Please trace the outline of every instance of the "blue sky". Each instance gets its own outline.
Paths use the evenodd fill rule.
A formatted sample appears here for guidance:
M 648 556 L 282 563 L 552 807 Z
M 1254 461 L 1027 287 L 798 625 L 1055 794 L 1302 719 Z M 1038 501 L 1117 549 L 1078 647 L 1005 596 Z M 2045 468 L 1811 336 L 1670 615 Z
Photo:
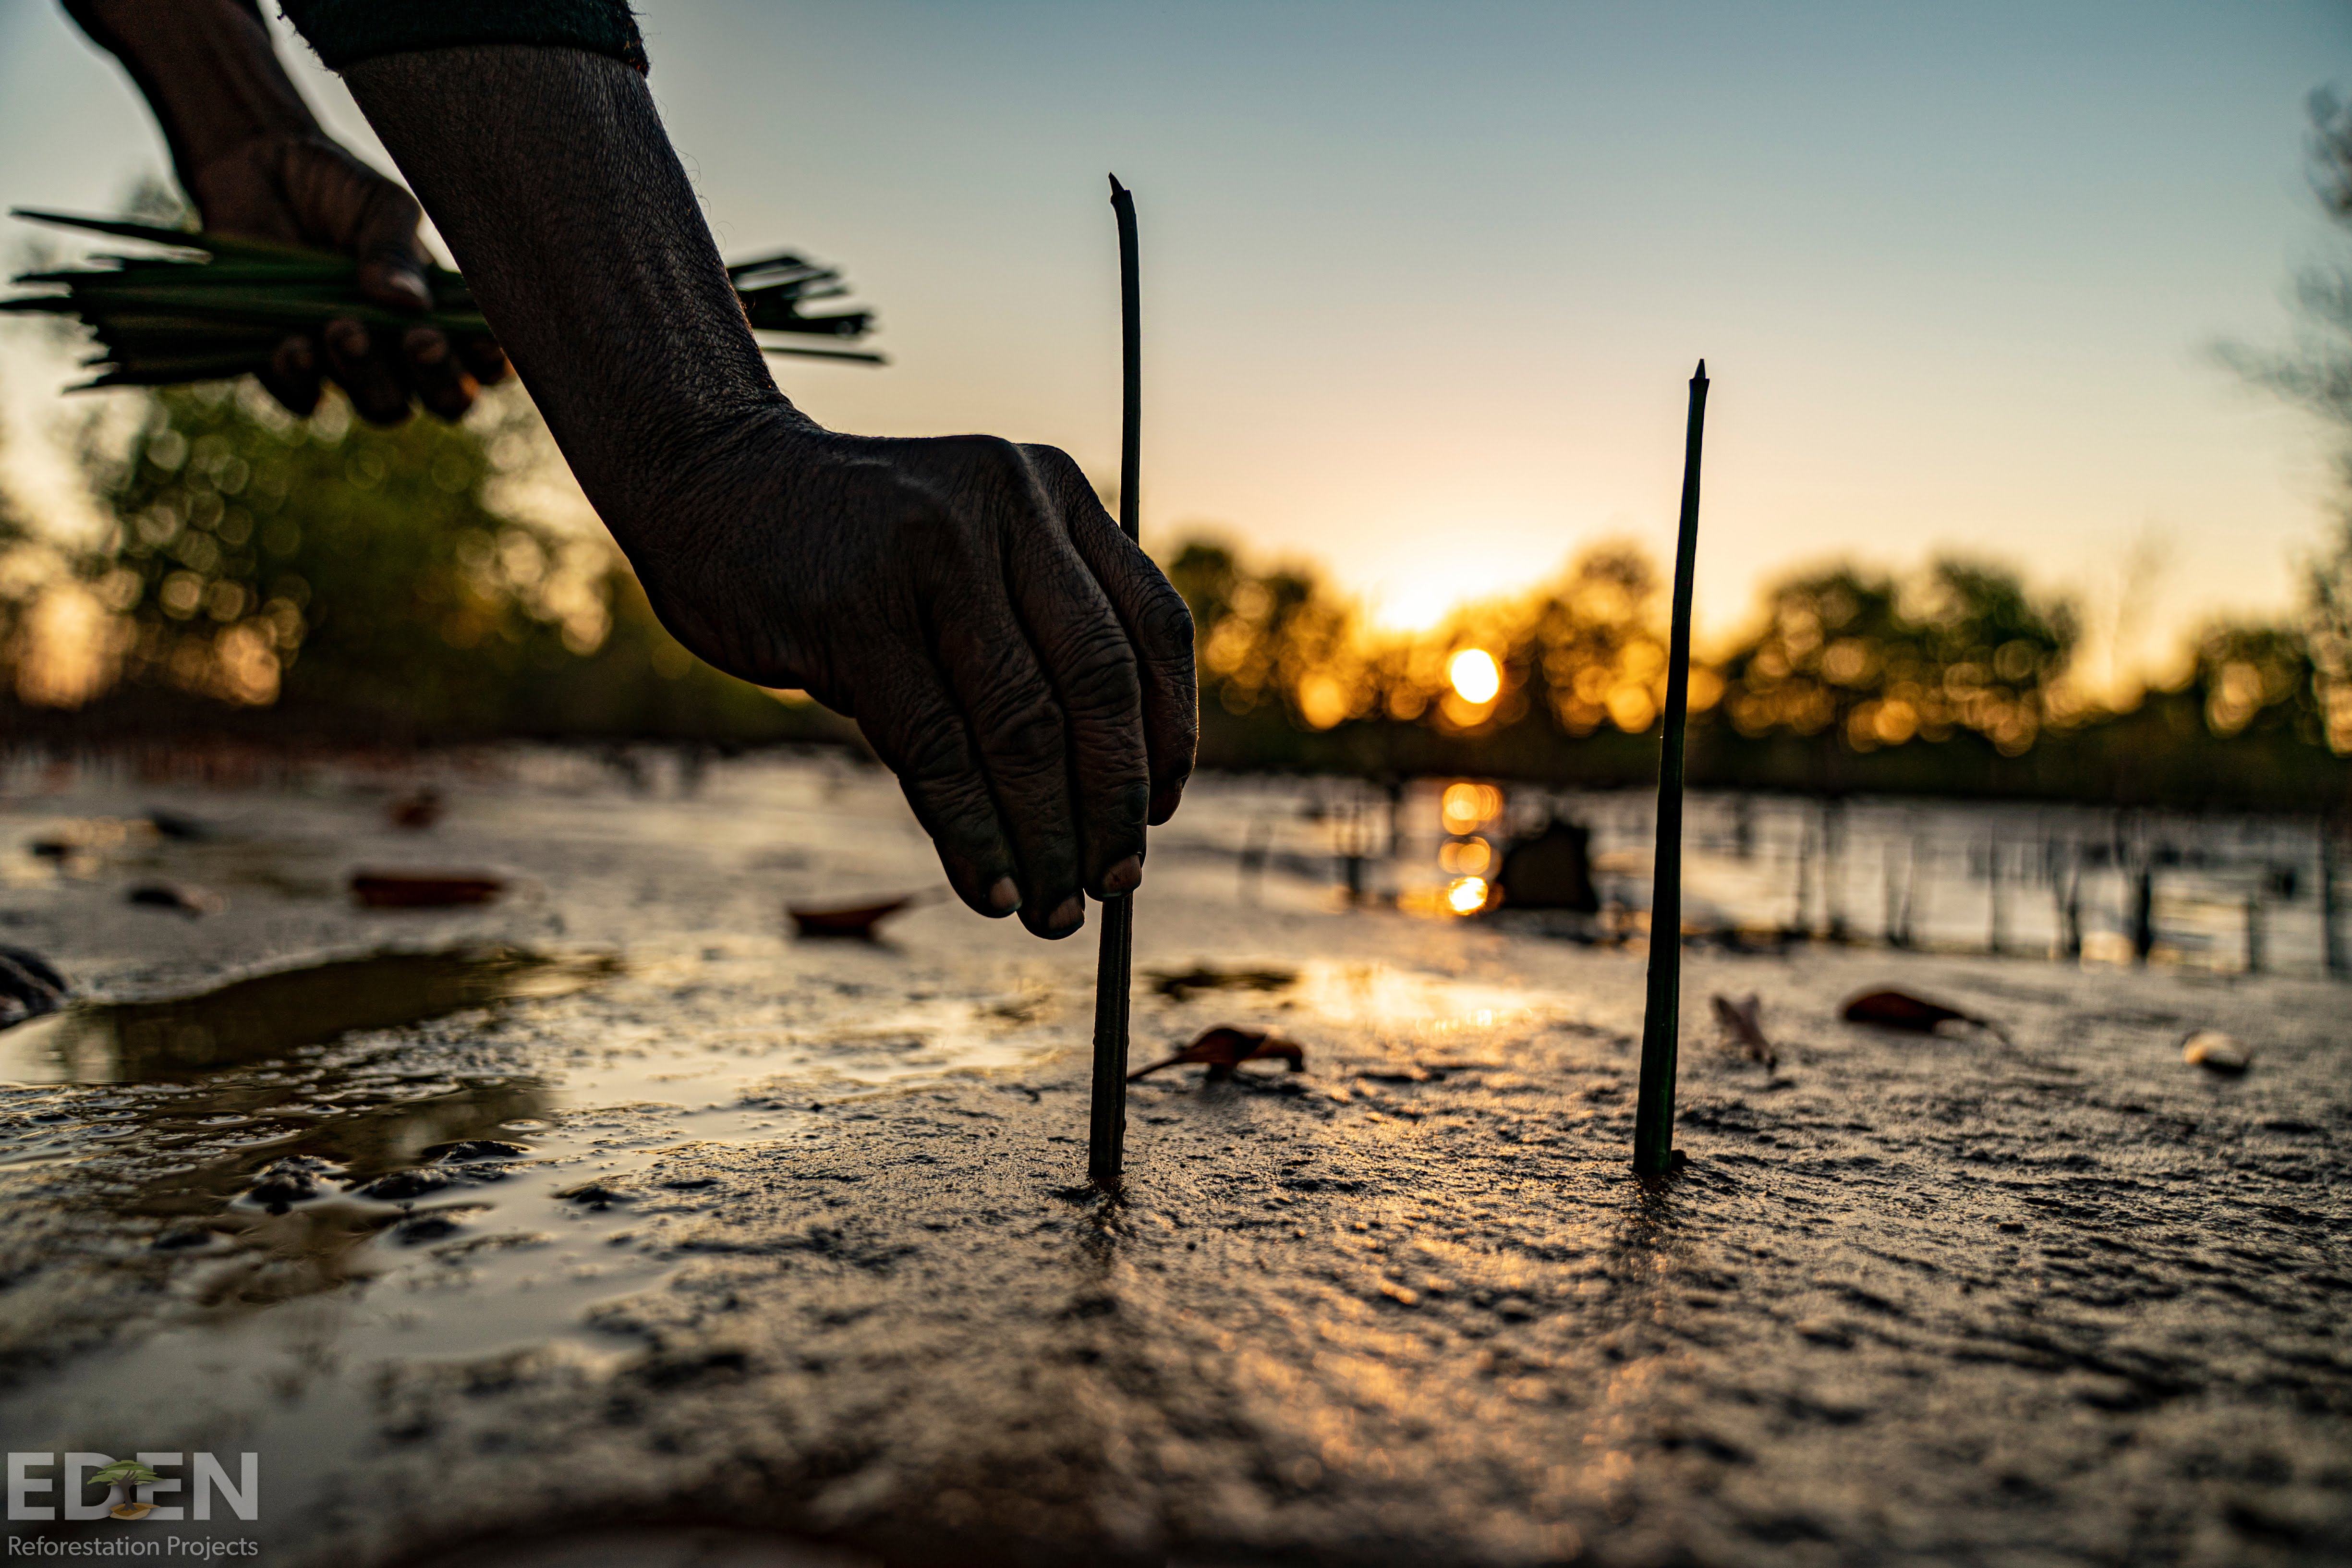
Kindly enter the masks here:
M 2329 514 L 2326 451 L 2305 425 L 2237 386 L 2209 355 L 2219 339 L 2280 340 L 2290 269 L 2331 254 L 2299 165 L 2306 93 L 2352 76 L 2352 9 L 2340 5 L 1438 5 L 876 0 L 827 4 L 646 0 L 653 89 L 728 251 L 793 244 L 843 264 L 882 316 L 888 370 L 784 365 L 787 389 L 828 424 L 888 434 L 976 429 L 1064 444 L 1098 474 L 1116 468 L 1116 286 L 1106 169 L 1136 188 L 1142 215 L 1148 321 L 1146 530 L 1161 542 L 1204 523 L 1253 548 L 1318 559 L 1392 620 L 1422 620 L 1458 595 L 1528 583 L 1600 537 L 1671 538 L 1684 380 L 1703 353 L 1716 377 L 1700 587 L 1703 625 L 1732 627 L 1769 571 L 1847 552 L 1902 566 L 1948 546 L 2004 558 L 2110 612 L 2126 555 L 2152 541 L 2167 563 L 2137 606 L 2150 637 L 2214 610 L 2281 607 Z M 99 210 L 161 153 L 126 85 L 45 3 L 0 0 L 0 198 Z M 331 125 L 375 152 L 334 80 L 304 62 L 299 74 Z

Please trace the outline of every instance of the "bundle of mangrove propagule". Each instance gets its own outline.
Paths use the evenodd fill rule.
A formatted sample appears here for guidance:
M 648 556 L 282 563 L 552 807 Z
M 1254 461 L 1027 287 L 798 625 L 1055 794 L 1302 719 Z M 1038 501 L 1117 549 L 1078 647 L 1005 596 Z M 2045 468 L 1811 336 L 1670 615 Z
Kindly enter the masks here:
M 16 217 L 165 247 L 167 255 L 91 257 L 96 265 L 30 272 L 13 280 L 45 290 L 0 301 L 0 311 L 76 317 L 90 328 L 104 351 L 83 363 L 97 374 L 76 388 L 164 385 L 228 378 L 266 370 L 279 342 L 345 317 L 381 328 L 436 327 L 454 336 L 488 336 L 490 331 L 459 273 L 432 265 L 424 270 L 434 308 L 422 315 L 391 310 L 362 296 L 356 287 L 357 262 L 348 257 L 293 246 L 131 223 L 17 209 Z M 803 305 L 845 294 L 838 271 L 783 252 L 730 266 L 728 270 L 755 332 L 856 340 L 871 330 L 871 313 L 862 310 L 804 315 Z M 882 356 L 859 351 L 763 343 L 765 353 L 882 363 Z

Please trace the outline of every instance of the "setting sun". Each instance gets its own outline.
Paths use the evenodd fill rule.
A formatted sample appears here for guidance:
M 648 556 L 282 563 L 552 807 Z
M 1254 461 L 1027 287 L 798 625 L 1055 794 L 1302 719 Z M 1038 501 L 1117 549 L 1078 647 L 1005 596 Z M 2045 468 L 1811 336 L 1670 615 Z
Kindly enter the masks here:
M 1465 877 L 1454 883 L 1448 892 L 1447 900 L 1449 907 L 1457 914 L 1467 916 L 1481 911 L 1487 901 L 1489 888 L 1486 880 L 1477 877 Z
M 1481 705 L 1493 701 L 1500 692 L 1501 674 L 1494 657 L 1483 649 L 1468 648 L 1454 654 L 1448 666 L 1448 679 L 1455 693 L 1465 701 L 1474 705 Z

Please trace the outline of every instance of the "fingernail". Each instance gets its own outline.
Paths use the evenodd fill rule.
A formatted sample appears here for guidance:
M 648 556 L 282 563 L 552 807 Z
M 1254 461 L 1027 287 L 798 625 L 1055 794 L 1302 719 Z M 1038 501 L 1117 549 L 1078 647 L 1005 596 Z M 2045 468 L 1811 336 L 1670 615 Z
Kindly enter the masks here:
M 998 879 L 989 889 L 988 900 L 991 908 L 998 914 L 1008 914 L 1017 910 L 1022 902 L 1018 889 L 1012 878 L 1006 877 Z
M 1104 879 L 1104 886 L 1108 894 L 1114 897 L 1127 894 L 1139 886 L 1142 879 L 1142 862 L 1139 856 L 1130 856 L 1111 868 Z
M 1049 921 L 1048 929 L 1058 931 L 1076 928 L 1084 921 L 1085 901 L 1083 895 L 1073 895 L 1056 909 Z

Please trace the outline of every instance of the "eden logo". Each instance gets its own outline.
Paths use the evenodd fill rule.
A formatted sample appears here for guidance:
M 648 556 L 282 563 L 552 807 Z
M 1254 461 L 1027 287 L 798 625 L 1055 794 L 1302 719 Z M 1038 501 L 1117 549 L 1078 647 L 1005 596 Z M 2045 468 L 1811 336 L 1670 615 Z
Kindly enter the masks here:
M 242 1521 L 256 1521 L 258 1510 L 258 1461 L 256 1453 L 239 1453 L 236 1479 L 212 1453 L 200 1451 L 188 1456 L 176 1452 L 142 1452 L 130 1461 L 94 1453 L 65 1453 L 60 1475 L 37 1473 L 60 1469 L 58 1454 L 14 1451 L 7 1455 L 6 1516 L 10 1521 L 117 1520 L 166 1521 L 211 1521 L 215 1495 L 230 1514 Z M 83 1496 L 92 1485 L 108 1488 L 104 1500 L 86 1503 Z M 181 1468 L 191 1458 L 189 1477 L 168 1477 L 158 1470 Z M 158 1502 L 159 1496 L 182 1493 L 187 1501 Z

